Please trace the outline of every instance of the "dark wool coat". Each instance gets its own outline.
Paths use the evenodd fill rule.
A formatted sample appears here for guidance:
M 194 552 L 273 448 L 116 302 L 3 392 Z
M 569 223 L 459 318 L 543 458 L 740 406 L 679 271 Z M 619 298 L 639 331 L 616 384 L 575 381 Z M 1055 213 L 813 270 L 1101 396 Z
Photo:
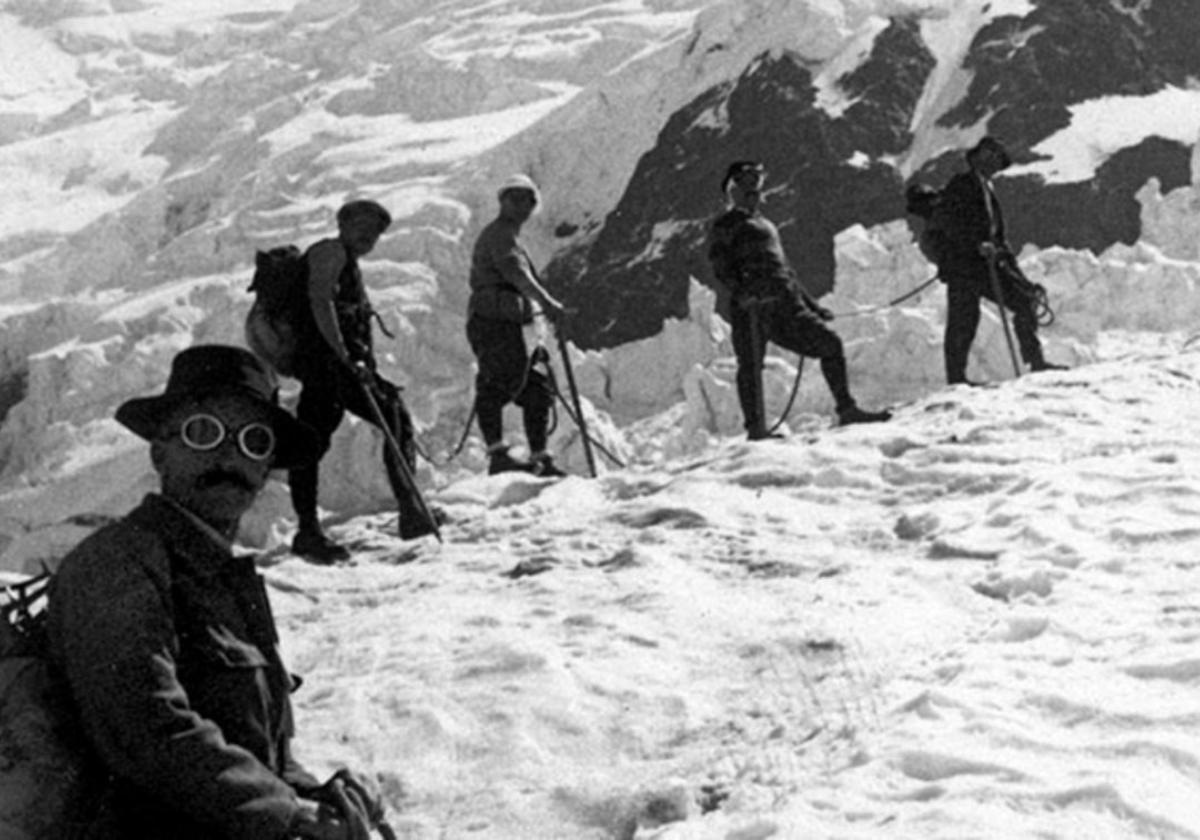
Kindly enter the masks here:
M 987 272 L 986 260 L 980 255 L 979 247 L 983 242 L 994 241 L 998 247 L 1006 246 L 1006 235 L 1002 211 L 993 194 L 990 214 L 987 189 L 973 170 L 956 174 L 946 185 L 931 222 L 939 231 L 943 256 L 941 267 L 970 274 Z
M 794 307 L 815 312 L 817 304 L 803 289 L 787 259 L 776 226 L 762 215 L 734 207 L 719 216 L 713 223 L 709 233 L 708 256 L 715 278 L 731 292 L 734 302 L 739 304 L 746 298 L 773 299 L 789 312 Z
M 294 762 L 288 748 L 293 726 L 289 695 L 292 682 L 277 653 L 277 637 L 264 586 L 250 557 L 237 557 L 184 511 L 158 495 L 150 495 L 124 519 L 93 534 L 67 556 L 55 576 L 49 601 L 49 630 L 53 659 L 65 678 L 89 744 L 109 777 L 101 810 L 86 836 L 135 840 L 283 840 L 297 808 L 297 789 L 313 788 L 318 783 Z

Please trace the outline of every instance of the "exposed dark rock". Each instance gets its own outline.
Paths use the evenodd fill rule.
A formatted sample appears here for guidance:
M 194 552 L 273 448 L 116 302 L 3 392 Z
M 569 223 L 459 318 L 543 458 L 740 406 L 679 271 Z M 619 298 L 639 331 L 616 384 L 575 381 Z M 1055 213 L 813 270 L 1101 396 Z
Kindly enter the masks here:
M 597 231 L 557 255 L 546 271 L 550 284 L 584 314 L 573 326 L 573 338 L 586 348 L 611 346 L 658 333 L 665 318 L 685 316 L 689 276 L 713 286 L 705 254 L 706 226 L 724 206 L 717 187 L 726 164 L 736 158 L 760 158 L 768 168 L 766 215 L 779 226 L 785 248 L 803 282 L 817 295 L 830 290 L 834 277 L 833 237 L 853 223 L 871 225 L 903 216 L 903 185 L 892 161 L 907 152 L 914 109 L 934 63 L 914 19 L 897 18 L 877 38 L 867 62 L 838 81 L 847 108 L 831 114 L 818 103 L 811 69 L 792 56 L 759 56 L 738 79 L 706 91 L 667 120 L 654 148 L 642 157 L 622 198 Z M 1200 18 L 1190 0 L 1036 0 L 1029 15 L 996 18 L 978 33 L 963 63 L 974 74 L 964 98 L 938 120 L 942 126 L 961 128 L 965 137 L 982 126 L 1005 141 L 1018 164 L 1037 160 L 1036 145 L 1070 124 L 1072 105 L 1106 95 L 1143 96 L 1172 85 L 1189 88 L 1200 75 Z M 1190 148 L 1174 141 L 1151 137 L 1110 157 L 1086 183 L 1046 184 L 1040 176 L 1001 177 L 997 185 L 1014 247 L 1029 243 L 1101 250 L 1117 242 L 1134 242 L 1141 233 L 1136 193 L 1153 176 L 1166 191 L 1190 182 Z M 960 148 L 927 163 L 913 179 L 939 185 L 963 164 Z M 718 310 L 727 307 L 718 288 Z
M 1028 242 L 1041 248 L 1056 245 L 1089 249 L 1097 254 L 1115 243 L 1133 244 L 1141 236 L 1140 207 L 1135 195 L 1151 177 L 1159 178 L 1163 192 L 1191 183 L 1191 149 L 1174 141 L 1151 137 L 1136 146 L 1120 151 L 1099 167 L 1094 178 L 1088 181 L 1045 187 L 1040 178 L 1028 177 L 998 180 L 997 191 L 1003 206 L 1013 208 L 1006 217 L 1010 240 L 1018 249 Z
M 830 290 L 834 274 L 833 235 L 856 221 L 872 225 L 903 213 L 899 175 L 876 157 L 901 153 L 910 141 L 907 127 L 933 59 L 921 40 L 915 20 L 901 18 L 878 37 L 871 58 L 838 83 L 850 106 L 836 117 L 817 106 L 812 73 L 793 56 L 762 56 L 737 80 L 704 93 L 669 119 L 654 149 L 642 157 L 626 191 L 593 240 L 552 260 L 547 272 L 549 282 L 586 315 L 571 337 L 585 346 L 610 346 L 657 333 L 665 317 L 685 317 L 689 275 L 717 288 L 719 310 L 727 308 L 722 291 L 711 279 L 705 243 L 709 222 L 725 206 L 718 186 L 729 160 L 751 158 L 763 161 L 768 169 L 768 203 L 763 210 L 778 224 L 784 245 L 801 277 L 815 294 Z M 723 124 L 711 116 L 724 113 Z

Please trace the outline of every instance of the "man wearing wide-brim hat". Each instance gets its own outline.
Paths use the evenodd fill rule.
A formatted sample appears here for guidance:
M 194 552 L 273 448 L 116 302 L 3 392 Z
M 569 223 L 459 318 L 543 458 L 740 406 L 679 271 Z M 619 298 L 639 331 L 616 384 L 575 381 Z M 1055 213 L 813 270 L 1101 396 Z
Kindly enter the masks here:
M 293 723 L 289 695 L 295 682 L 278 655 L 276 630 L 264 586 L 251 557 L 234 555 L 233 542 L 241 518 L 264 485 L 270 471 L 302 464 L 317 452 L 313 432 L 278 406 L 274 377 L 252 353 L 237 347 L 209 345 L 188 348 L 176 355 L 163 393 L 129 400 L 117 409 L 116 419 L 151 445 L 151 459 L 162 485 L 127 516 L 89 536 L 64 559 L 53 580 L 48 607 L 50 646 L 89 747 L 104 779 L 97 811 L 86 820 L 88 838 L 362 838 L 382 813 L 373 786 L 346 770 L 322 785 L 291 758 Z
M 1044 291 L 1027 280 L 1021 272 L 1008 242 L 1003 214 L 993 186 L 993 178 L 1013 163 L 1003 143 L 990 135 L 983 138 L 964 154 L 969 169 L 950 178 L 936 205 L 929 223 L 940 233 L 938 268 L 940 276 L 947 286 L 947 315 L 943 350 L 947 381 L 951 384 L 976 384 L 967 379 L 968 356 L 979 325 L 981 298 L 987 298 L 1013 312 L 1012 326 L 1023 359 L 1033 372 L 1063 368 L 1046 360 L 1038 334 L 1037 301 Z

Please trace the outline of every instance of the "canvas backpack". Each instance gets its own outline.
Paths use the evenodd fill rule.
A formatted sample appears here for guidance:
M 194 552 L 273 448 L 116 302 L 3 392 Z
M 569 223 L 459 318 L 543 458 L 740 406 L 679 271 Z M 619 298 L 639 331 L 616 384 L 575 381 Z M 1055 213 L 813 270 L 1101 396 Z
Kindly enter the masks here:
M 0 835 L 8 840 L 61 840 L 78 835 L 94 810 L 103 786 L 95 765 L 91 762 L 66 688 L 51 664 L 47 631 L 46 597 L 51 575 L 46 571 L 21 583 L 4 587 L 0 596 Z
M 912 184 L 905 190 L 905 208 L 916 237 L 918 247 L 925 258 L 936 265 L 944 258 L 945 244 L 944 234 L 937 220 L 937 211 L 941 198 L 941 191 L 924 184 Z
M 300 319 L 309 317 L 307 295 L 308 270 L 306 257 L 296 245 L 287 245 L 256 253 L 256 268 L 248 290 L 256 295 L 246 319 L 245 336 L 248 347 L 282 375 L 295 376 L 295 359 L 301 334 Z

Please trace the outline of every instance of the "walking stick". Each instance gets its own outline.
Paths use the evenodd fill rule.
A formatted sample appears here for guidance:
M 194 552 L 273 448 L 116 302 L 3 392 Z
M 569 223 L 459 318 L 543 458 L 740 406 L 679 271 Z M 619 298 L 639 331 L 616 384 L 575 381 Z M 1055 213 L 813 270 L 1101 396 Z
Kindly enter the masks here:
M 580 398 L 568 352 L 562 324 L 556 325 L 555 331 L 574 411 L 574 416 L 580 432 L 586 460 L 591 477 L 597 477 L 597 471 L 584 416 L 582 410 Z
M 361 380 L 357 380 L 363 392 L 364 397 L 385 437 L 385 443 L 389 448 L 397 464 L 397 470 L 406 491 L 429 526 L 433 529 L 433 533 L 439 542 L 443 541 L 437 520 L 428 506 L 416 483 L 415 478 L 399 444 L 386 420 L 378 403 L 369 385 Z
M 1005 337 L 1013 367 L 1015 378 L 1019 378 L 1022 374 L 1010 326 L 998 270 L 996 264 L 996 252 L 994 248 L 986 256 L 995 301 L 998 307 Z
M 1010 326 L 996 262 L 999 251 L 996 246 L 996 239 L 1002 236 L 1002 226 L 997 218 L 999 206 L 993 207 L 994 195 L 991 190 L 990 182 L 985 178 L 981 185 L 983 191 L 984 207 L 988 218 L 989 232 L 988 250 L 985 254 L 989 274 L 1005 337 L 1016 378 L 1021 377 L 1021 371 Z

